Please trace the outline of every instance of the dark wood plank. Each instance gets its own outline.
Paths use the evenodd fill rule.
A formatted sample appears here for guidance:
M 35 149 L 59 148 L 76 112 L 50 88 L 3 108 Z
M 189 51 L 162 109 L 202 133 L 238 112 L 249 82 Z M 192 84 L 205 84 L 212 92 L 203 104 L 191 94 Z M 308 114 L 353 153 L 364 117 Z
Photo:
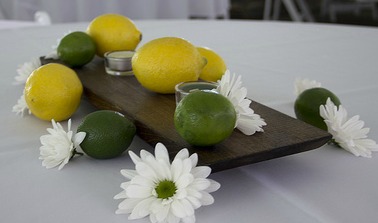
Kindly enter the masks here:
M 174 95 L 163 95 L 148 91 L 139 84 L 135 77 L 131 76 L 119 77 L 106 74 L 102 59 L 96 58 L 93 62 L 81 68 L 76 70 L 84 86 L 86 96 L 93 105 L 100 109 L 116 110 L 133 120 L 137 128 L 137 134 L 148 143 L 154 146 L 158 142 L 164 143 L 167 147 L 172 158 L 181 148 L 188 148 L 191 153 L 197 153 L 199 157 L 199 165 L 209 165 L 214 172 L 271 159 L 306 151 L 318 148 L 330 140 L 332 136 L 326 132 L 256 102 L 251 103 L 252 108 L 265 119 L 268 125 L 264 127 L 264 133 L 257 133 L 251 136 L 246 136 L 236 129 L 231 137 L 216 146 L 208 148 L 193 147 L 182 139 L 175 129 L 173 121 L 173 116 L 175 109 L 175 100 Z

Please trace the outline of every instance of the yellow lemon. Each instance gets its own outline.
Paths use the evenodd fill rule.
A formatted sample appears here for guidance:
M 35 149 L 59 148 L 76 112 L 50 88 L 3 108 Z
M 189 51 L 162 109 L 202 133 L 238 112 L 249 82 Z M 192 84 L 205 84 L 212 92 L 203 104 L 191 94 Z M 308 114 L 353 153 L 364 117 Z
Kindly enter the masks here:
M 175 85 L 181 82 L 192 81 L 198 80 L 200 72 L 206 64 L 206 59 L 202 57 L 196 48 L 189 42 L 181 38 L 173 37 L 163 37 L 150 41 L 137 50 L 132 59 L 132 65 L 133 71 L 137 79 L 141 84 L 141 85 L 150 90 L 159 93 L 174 93 L 175 89 Z
M 215 82 L 220 79 L 225 72 L 227 68 L 225 63 L 223 59 L 217 53 L 210 49 L 206 47 L 197 47 L 197 48 L 201 55 L 207 59 L 207 63 L 205 67 L 203 69 L 201 73 L 199 78 L 203 80 Z
M 107 51 L 127 50 L 135 50 L 135 49 L 141 40 L 142 35 L 134 23 L 128 18 L 122 15 L 116 14 L 103 14 L 93 19 L 87 28 L 87 33 L 91 36 L 94 41 L 96 45 L 96 54 L 102 58 Z
M 50 121 L 52 118 L 56 121 L 60 121 L 68 119 L 77 109 L 80 103 L 83 88 L 82 84 L 74 70 L 71 69 L 63 65 L 55 63 L 49 63 L 33 71 L 26 82 L 24 92 L 26 102 L 32 114 L 41 119 Z

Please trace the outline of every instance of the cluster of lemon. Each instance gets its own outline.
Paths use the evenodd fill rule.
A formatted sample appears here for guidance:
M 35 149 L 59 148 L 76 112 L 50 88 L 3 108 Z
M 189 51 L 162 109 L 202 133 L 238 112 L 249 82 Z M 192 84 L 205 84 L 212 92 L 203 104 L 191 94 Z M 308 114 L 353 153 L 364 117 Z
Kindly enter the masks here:
M 132 21 L 127 17 L 116 14 L 105 14 L 95 18 L 88 26 L 86 32 L 77 31 L 68 34 L 61 39 L 57 49 L 58 58 L 64 63 L 48 63 L 33 71 L 26 83 L 24 91 L 25 100 L 31 113 L 40 119 L 60 121 L 70 118 L 74 113 L 78 109 L 83 91 L 83 87 L 76 73 L 72 68 L 83 66 L 92 61 L 96 54 L 101 57 L 108 51 L 127 50 L 134 51 L 142 39 L 142 34 Z M 174 93 L 176 84 L 183 82 L 202 80 L 215 82 L 220 79 L 226 70 L 226 64 L 220 56 L 209 48 L 195 46 L 185 39 L 174 37 L 165 37 L 152 40 L 136 50 L 132 60 L 133 73 L 142 86 L 154 92 L 166 94 Z M 183 103 L 182 107 L 175 117 L 176 127 L 181 135 L 191 144 L 202 145 L 216 144 L 229 136 L 234 128 L 236 116 L 233 106 L 227 99 L 220 95 L 200 95 Z M 130 121 L 123 117 L 124 127 L 120 127 L 125 143 L 120 142 L 121 135 L 111 134 L 117 131 L 106 130 L 106 126 L 110 126 L 107 121 L 105 125 L 96 124 L 106 119 L 118 120 L 117 114 L 102 111 L 94 115 L 85 117 L 78 130 L 87 132 L 87 136 L 82 144 L 83 151 L 94 158 L 110 158 L 116 156 L 110 152 L 102 153 L 102 144 L 107 145 L 111 142 L 117 142 L 123 148 L 130 143 L 135 134 L 135 127 Z M 196 112 L 199 119 L 191 129 L 186 126 L 188 112 Z M 199 134 L 199 130 L 211 132 L 215 140 L 210 140 L 206 134 Z M 219 119 L 207 120 L 211 112 L 218 115 Z M 197 111 L 190 111 L 190 108 L 199 108 L 203 107 L 200 115 Z M 104 135 L 110 135 L 109 139 L 104 141 Z M 113 151 L 121 151 L 119 148 Z M 227 127 L 221 126 L 226 123 Z M 225 110 L 224 106 L 230 108 Z

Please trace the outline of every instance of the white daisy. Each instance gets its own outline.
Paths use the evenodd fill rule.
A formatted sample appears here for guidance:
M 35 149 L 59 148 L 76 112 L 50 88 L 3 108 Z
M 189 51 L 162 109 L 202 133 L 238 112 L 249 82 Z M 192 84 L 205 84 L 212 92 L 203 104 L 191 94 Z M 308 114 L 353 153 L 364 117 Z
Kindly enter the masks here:
M 246 135 L 251 135 L 257 132 L 263 132 L 262 126 L 266 126 L 266 123 L 259 115 L 254 113 L 254 110 L 250 106 L 251 102 L 252 101 L 246 98 L 247 94 L 247 88 L 240 86 L 242 85 L 241 76 L 231 75 L 229 70 L 227 70 L 218 83 L 217 91 L 221 94 L 229 99 L 234 106 L 237 114 L 237 119 L 235 127 L 237 128 Z
M 16 112 L 17 115 L 21 115 L 23 117 L 25 112 L 27 111 L 29 115 L 30 113 L 31 115 L 31 111 L 29 109 L 27 104 L 25 100 L 24 94 L 23 93 L 19 99 L 18 98 L 17 104 L 13 106 L 12 111 L 12 112 Z
M 86 136 L 86 132 L 81 132 L 74 134 L 71 128 L 71 119 L 69 119 L 68 124 L 67 133 L 63 128 L 60 123 L 56 123 L 53 119 L 52 122 L 53 128 L 48 128 L 47 130 L 49 134 L 41 136 L 40 139 L 42 145 L 40 148 L 40 155 L 39 159 L 43 160 L 41 165 L 47 168 L 51 168 L 55 167 L 59 165 L 59 170 L 63 168 L 66 163 L 76 154 L 81 154 L 75 151 Z
M 33 59 L 29 62 L 26 62 L 18 67 L 17 71 L 18 75 L 15 78 L 17 84 L 25 84 L 28 78 L 33 71 L 41 66 L 41 63 L 39 58 L 31 58 Z
M 295 81 L 295 92 L 296 96 L 298 96 L 304 91 L 308 89 L 319 87 L 321 87 L 321 83 L 314 80 L 306 79 L 297 78 Z
M 197 166 L 198 157 L 195 153 L 190 156 L 187 149 L 183 149 L 179 151 L 171 164 L 167 149 L 163 144 L 158 143 L 155 148 L 155 156 L 145 150 L 141 150 L 139 158 L 133 151 L 129 151 L 130 156 L 135 165 L 135 170 L 125 169 L 121 170 L 121 174 L 130 180 L 121 184 L 123 191 L 115 196 L 114 199 L 124 199 L 118 206 L 117 214 L 130 214 L 128 219 L 139 219 L 149 215 L 151 223 L 177 223 L 181 221 L 186 222 L 195 222 L 195 210 L 203 205 L 209 205 L 213 203 L 215 199 L 209 194 L 220 188 L 220 184 L 213 180 L 207 178 L 211 172 L 211 168 L 206 166 Z
M 65 33 L 64 32 L 63 37 L 59 38 L 56 40 L 56 44 L 52 46 L 52 51 L 46 55 L 45 54 L 45 59 L 55 59 L 55 60 L 59 59 L 58 52 L 57 54 L 57 49 L 59 45 L 61 40 L 67 35 L 73 31 L 69 31 Z
M 368 157 L 369 159 L 372 155 L 372 151 L 378 151 L 378 146 L 375 141 L 367 138 L 367 135 L 371 129 L 367 128 L 363 128 L 364 124 L 363 120 L 359 120 L 359 116 L 357 115 L 349 119 L 347 117 L 347 112 L 345 108 L 340 104 L 338 108 L 328 97 L 326 104 L 320 106 L 320 115 L 324 120 L 328 128 L 328 132 L 332 134 L 334 140 L 339 146 L 352 153 L 356 156 Z

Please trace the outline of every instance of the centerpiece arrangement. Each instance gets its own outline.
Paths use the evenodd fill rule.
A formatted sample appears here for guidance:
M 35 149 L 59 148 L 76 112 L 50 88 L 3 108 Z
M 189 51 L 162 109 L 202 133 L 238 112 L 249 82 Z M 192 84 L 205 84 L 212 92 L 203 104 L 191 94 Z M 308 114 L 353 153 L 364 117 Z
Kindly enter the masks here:
M 230 72 L 221 56 L 208 47 L 197 47 L 187 40 L 179 37 L 164 37 L 152 40 L 137 48 L 142 40 L 142 33 L 131 20 L 124 16 L 115 14 L 105 14 L 94 19 L 88 26 L 86 32 L 78 31 L 68 33 L 61 39 L 53 53 L 23 65 L 18 71 L 17 81 L 25 83 L 24 93 L 13 110 L 19 114 L 29 113 L 42 120 L 52 121 L 53 128 L 46 130 L 50 133 L 41 137 L 40 157 L 43 166 L 50 168 L 57 167 L 62 168 L 76 155 L 84 154 L 97 159 L 107 159 L 119 156 L 127 150 L 136 134 L 155 147 L 155 154 L 142 150 L 139 157 L 132 151 L 127 152 L 135 165 L 135 170 L 121 170 L 122 175 L 129 180 L 121 185 L 123 191 L 114 198 L 124 200 L 120 204 L 116 213 L 128 213 L 131 220 L 150 216 L 151 222 L 195 222 L 194 210 L 204 205 L 212 204 L 214 200 L 210 193 L 219 189 L 221 184 L 206 178 L 213 172 L 318 148 L 333 138 L 335 142 L 342 146 L 346 143 L 337 135 L 340 129 L 331 119 L 339 119 L 331 110 L 340 103 L 329 94 L 315 105 L 315 114 L 307 115 L 310 108 L 303 106 L 303 95 L 298 97 L 295 108 L 298 118 L 308 123 L 292 118 L 247 98 L 247 89 L 243 87 L 241 77 Z M 89 114 L 84 118 L 76 131 L 71 129 L 71 118 L 80 104 L 83 93 L 90 102 L 101 110 Z M 370 151 L 378 149 L 376 143 L 371 140 L 360 141 L 360 145 Z M 357 135 L 368 134 L 358 123 Z M 316 123 L 311 122 L 315 116 L 323 124 L 319 129 Z M 58 122 L 68 120 L 67 130 Z

